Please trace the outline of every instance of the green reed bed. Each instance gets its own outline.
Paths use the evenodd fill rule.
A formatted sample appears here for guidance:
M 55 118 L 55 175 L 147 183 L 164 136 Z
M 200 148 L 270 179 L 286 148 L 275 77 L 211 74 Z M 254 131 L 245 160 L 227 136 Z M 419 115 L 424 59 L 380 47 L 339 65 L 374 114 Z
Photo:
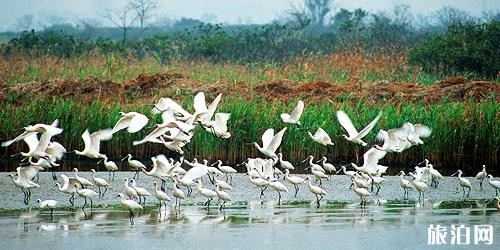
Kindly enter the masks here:
M 381 109 L 385 113 L 375 128 L 365 139 L 370 145 L 376 143 L 375 137 L 378 130 L 399 127 L 406 121 L 425 124 L 434 129 L 430 138 L 424 139 L 425 145 L 411 148 L 400 154 L 390 154 L 381 162 L 385 165 L 411 169 L 416 163 L 428 158 L 435 163 L 436 168 L 441 168 L 443 173 L 454 172 L 458 167 L 469 174 L 475 173 L 481 165 L 495 166 L 499 164 L 500 134 L 500 104 L 490 98 L 480 102 L 473 101 L 461 103 L 445 102 L 426 106 L 414 103 L 374 105 L 362 102 L 353 103 L 348 101 L 341 103 L 306 104 L 301 127 L 289 125 L 280 150 L 288 160 L 295 163 L 299 170 L 306 165 L 298 163 L 311 154 L 316 157 L 327 156 L 333 163 L 342 164 L 353 162 L 362 163 L 362 154 L 368 149 L 348 142 L 341 137 L 343 131 L 336 119 L 335 110 L 344 109 L 351 116 L 357 128 L 369 123 Z M 96 101 L 89 105 L 73 100 L 54 99 L 56 100 L 36 100 L 27 105 L 19 106 L 9 103 L 0 103 L 0 139 L 3 141 L 22 132 L 18 129 L 31 124 L 43 122 L 48 124 L 58 117 L 64 132 L 55 139 L 66 146 L 68 150 L 83 149 L 82 133 L 88 128 L 91 132 L 104 128 L 112 127 L 119 118 L 118 111 L 138 111 L 150 117 L 151 121 L 146 128 L 135 134 L 129 134 L 124 131 L 117 133 L 111 141 L 102 143 L 102 151 L 113 159 L 118 159 L 129 153 L 139 158 L 147 159 L 160 153 L 175 155 L 164 149 L 161 145 L 149 143 L 138 146 L 132 146 L 133 140 L 139 140 L 153 129 L 153 125 L 160 122 L 160 117 L 153 117 L 149 105 L 132 105 L 114 102 Z M 206 158 L 212 161 L 219 159 L 232 164 L 240 162 L 249 157 L 263 157 L 253 145 L 254 141 L 261 144 L 260 136 L 268 128 L 273 128 L 277 131 L 285 126 L 279 117 L 280 113 L 292 110 L 298 100 L 291 100 L 286 103 L 225 97 L 218 108 L 218 112 L 231 112 L 229 127 L 232 137 L 226 140 L 216 138 L 198 127 L 191 143 L 185 147 L 187 158 Z M 314 143 L 305 132 L 315 132 L 319 126 L 330 134 L 335 145 L 329 148 Z M 27 149 L 23 142 L 2 149 L 2 158 L 7 159 L 9 155 Z M 183 106 L 192 111 L 192 96 L 184 98 Z

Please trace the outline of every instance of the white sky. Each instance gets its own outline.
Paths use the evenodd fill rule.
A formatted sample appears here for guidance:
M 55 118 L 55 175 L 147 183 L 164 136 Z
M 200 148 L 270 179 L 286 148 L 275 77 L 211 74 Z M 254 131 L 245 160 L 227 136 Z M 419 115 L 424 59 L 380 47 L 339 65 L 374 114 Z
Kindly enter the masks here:
M 203 15 L 209 14 L 217 17 L 217 22 L 228 23 L 267 23 L 277 18 L 288 10 L 291 4 L 300 4 L 304 0 L 158 0 L 159 6 L 156 11 L 156 16 L 177 19 L 181 17 L 188 17 L 200 19 Z M 73 22 L 83 19 L 89 19 L 100 20 L 103 25 L 110 25 L 100 16 L 108 9 L 122 5 L 128 0 L 0 0 L 0 31 L 15 30 L 16 20 L 23 15 L 30 14 L 34 16 L 35 27 L 40 27 L 47 23 L 47 16 L 58 16 L 64 19 Z M 335 9 L 344 8 L 350 9 L 361 8 L 374 12 L 383 11 L 391 12 L 395 5 L 404 4 L 409 5 L 412 12 L 416 15 L 428 15 L 445 6 L 452 6 L 469 12 L 473 15 L 480 15 L 484 11 L 500 9 L 500 0 L 416 0 L 412 1 L 406 0 L 336 0 L 334 5 Z

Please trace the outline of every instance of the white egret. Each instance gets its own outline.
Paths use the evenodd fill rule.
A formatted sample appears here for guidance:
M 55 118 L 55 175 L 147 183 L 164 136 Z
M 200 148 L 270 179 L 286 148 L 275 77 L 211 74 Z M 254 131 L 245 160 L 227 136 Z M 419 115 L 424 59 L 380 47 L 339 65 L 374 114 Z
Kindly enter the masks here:
M 130 215 L 129 219 L 132 225 L 134 222 L 134 216 L 135 218 L 134 212 L 138 210 L 142 210 L 143 208 L 142 206 L 135 201 L 133 200 L 127 199 L 125 195 L 123 193 L 119 193 L 117 197 L 120 197 L 120 202 L 121 206 L 129 210 L 130 214 Z
M 355 182 L 352 183 L 354 183 L 353 185 L 355 193 L 361 198 L 361 206 L 366 205 L 366 199 L 365 197 L 371 196 L 370 192 L 365 188 L 360 187 L 359 188 Z
M 124 178 L 124 191 L 126 195 L 130 198 L 136 199 L 140 201 L 136 190 L 132 187 L 128 185 L 129 183 L 128 178 Z
M 278 158 L 275 152 L 280 145 L 282 141 L 283 135 L 287 129 L 286 127 L 281 130 L 278 133 L 274 134 L 274 129 L 271 128 L 266 130 L 262 136 L 262 147 L 260 147 L 258 143 L 254 142 L 255 147 L 263 154 L 269 157 L 276 159 Z
M 380 129 L 377 135 L 377 140 L 382 141 L 384 142 L 382 146 L 376 145 L 374 147 L 380 150 L 381 150 L 389 152 L 395 152 L 399 153 L 401 152 L 406 148 L 405 143 L 407 140 L 407 134 L 405 129 L 399 128 L 393 128 L 395 129 L 390 129 L 386 131 L 387 130 Z
M 40 208 L 43 209 L 47 208 L 50 209 L 50 214 L 51 218 L 53 216 L 53 212 L 57 204 L 57 201 L 55 200 L 44 200 L 38 199 L 37 202 L 38 203 Z
M 307 183 L 309 187 L 309 191 L 316 196 L 317 205 L 319 208 L 320 202 L 327 194 L 325 190 L 320 187 L 312 185 L 311 180 L 312 179 L 308 176 L 307 175 L 303 182 L 307 182 Z M 318 198 L 318 196 L 320 197 L 322 198 Z
M 423 144 L 423 142 L 420 137 L 421 137 L 425 138 L 430 136 L 432 131 L 432 129 L 427 126 L 420 124 L 413 124 L 409 122 L 406 122 L 403 126 L 402 128 L 407 130 L 407 139 L 411 144 L 412 145 L 418 145 Z
M 195 111 L 194 115 L 198 115 L 197 119 L 200 123 L 205 124 L 205 123 L 210 121 L 215 112 L 218 105 L 221 100 L 222 96 L 221 92 L 213 101 L 208 107 L 206 105 L 204 92 L 200 92 L 196 94 L 194 98 L 194 102 L 193 106 Z
M 119 113 L 121 117 L 117 122 L 113 128 L 112 131 L 113 134 L 123 129 L 127 128 L 127 132 L 130 133 L 135 133 L 141 130 L 147 124 L 149 120 L 148 119 L 145 115 L 135 112 L 130 112 L 126 113 L 122 112 L 119 112 Z
M 74 150 L 74 154 L 85 156 L 91 158 L 102 158 L 106 155 L 100 153 L 100 142 L 102 141 L 106 141 L 112 139 L 113 134 L 111 129 L 105 129 L 97 131 L 91 134 L 90 133 L 87 128 L 83 134 L 82 133 L 82 138 L 83 140 L 85 145 L 83 151 Z
M 331 172 L 337 172 L 337 171 L 333 164 L 329 163 L 327 163 L 327 157 L 321 157 L 323 158 L 319 161 L 317 162 L 322 162 L 322 165 L 323 169 L 331 174 Z
M 207 200 L 204 205 L 208 206 L 207 207 L 207 210 L 209 210 L 210 203 L 213 199 L 213 197 L 217 197 L 217 193 L 214 191 L 210 189 L 206 188 L 204 188 L 201 181 L 199 180 L 198 180 L 195 185 L 197 186 L 197 190 L 199 193 L 200 194 L 206 198 L 207 198 Z
M 86 188 L 88 186 L 93 186 L 93 183 L 88 180 L 87 179 L 82 177 L 78 175 L 78 169 L 76 168 L 73 169 L 74 174 L 74 178 L 84 187 L 82 188 Z
M 60 191 L 67 194 L 70 194 L 71 196 L 69 200 L 70 204 L 73 206 L 74 206 L 74 202 L 76 190 L 75 185 L 80 185 L 81 187 L 81 183 L 73 177 L 69 177 L 64 174 L 60 174 L 60 178 L 61 177 L 63 181 L 63 183 L 62 187 L 60 183 L 57 183 L 53 186 L 57 186 L 59 190 Z
M 337 174 L 341 171 L 342 171 L 344 175 L 348 176 L 350 178 L 354 178 L 356 173 L 355 171 L 347 171 L 345 166 L 341 166 L 341 168 L 336 172 Z
M 147 204 L 146 203 L 146 200 L 147 196 L 151 196 L 151 194 L 145 188 L 139 187 L 136 184 L 136 182 L 133 178 L 130 182 L 133 189 L 135 189 L 136 192 L 139 197 L 139 205 L 141 202 L 141 197 L 143 197 L 143 205 Z
M 220 160 L 219 159 L 216 163 L 219 170 L 225 175 L 226 179 L 227 182 L 228 180 L 231 184 L 232 182 L 232 174 L 236 174 L 237 172 L 237 170 L 232 167 L 224 165 L 222 165 L 222 161 Z
M 219 199 L 219 201 L 223 201 L 220 206 L 219 210 L 225 209 L 226 203 L 231 201 L 232 200 L 230 195 L 222 189 L 218 183 L 216 183 L 216 192 L 217 196 Z
M 471 190 L 471 184 L 469 180 L 465 178 L 462 177 L 462 172 L 463 171 L 459 170 L 457 172 L 451 175 L 452 176 L 458 175 L 459 183 L 463 190 L 463 197 L 468 198 Z M 465 188 L 469 189 L 467 195 L 465 195 Z
M 408 196 L 408 191 L 413 189 L 414 188 L 412 184 L 408 180 L 404 179 L 405 173 L 404 171 L 400 171 L 400 173 L 398 174 L 400 177 L 400 185 L 403 189 L 404 191 L 404 195 L 402 196 L 406 199 Z
M 232 188 L 228 183 L 223 180 L 221 180 L 214 178 L 214 185 L 218 185 L 222 190 L 232 190 Z
M 163 202 L 166 208 L 167 205 L 167 202 L 171 200 L 170 198 L 164 191 L 160 190 L 159 186 L 157 182 L 154 182 L 155 196 L 158 199 L 159 203 L 159 209 L 161 212 L 161 207 Z
M 161 124 L 157 124 L 155 129 L 141 140 L 139 141 L 134 141 L 133 144 L 135 146 L 146 143 L 147 142 L 157 142 L 157 139 L 168 131 L 172 128 L 177 128 L 184 133 L 187 134 L 196 127 L 192 126 L 194 125 L 184 123 L 184 122 L 177 121 L 173 120 L 175 121 L 170 121 L 164 122 Z
M 175 178 L 173 181 L 173 196 L 174 196 L 176 201 L 175 202 L 175 206 L 173 207 L 177 207 L 178 206 L 180 212 L 181 203 L 181 200 L 184 199 L 185 199 L 185 195 L 183 191 L 179 188 L 177 184 L 177 180 Z
M 428 186 L 426 183 L 421 180 L 421 176 L 410 173 L 410 174 L 413 178 L 412 184 L 415 189 L 419 192 L 419 197 L 418 199 L 422 198 L 423 201 L 425 197 L 425 191 L 427 190 Z
M 359 173 L 355 173 L 355 174 L 351 179 L 352 182 L 350 188 L 351 189 L 355 183 L 358 187 L 363 188 L 368 188 L 369 184 L 369 182 L 358 174 Z M 371 179 L 370 180 L 371 182 Z
M 320 127 L 321 128 L 318 128 L 314 135 L 310 132 L 307 132 L 309 136 L 310 136 L 312 140 L 324 146 L 332 145 L 333 146 L 334 144 L 331 139 L 329 135 Z
M 84 205 L 83 205 L 82 209 L 84 209 L 87 203 L 87 199 L 91 200 L 90 201 L 90 206 L 92 211 L 93 203 L 92 198 L 98 196 L 98 193 L 90 189 L 81 189 L 79 185 L 75 184 L 74 186 L 76 190 L 76 193 L 81 197 L 85 199 Z
M 428 164 L 428 169 L 431 181 L 431 188 L 432 186 L 436 188 L 437 188 L 439 184 L 439 180 L 444 178 L 440 172 L 438 170 L 434 169 L 432 164 Z
M 31 198 L 31 189 L 40 187 L 40 186 L 29 179 L 20 172 L 18 170 L 18 173 L 17 178 L 14 174 L 9 174 L 9 176 L 16 187 L 18 187 L 23 191 L 24 197 L 24 204 L 28 205 Z
M 264 192 L 267 188 L 267 186 L 268 182 L 264 179 L 259 177 L 252 177 L 250 174 L 249 177 L 250 182 L 259 188 L 260 188 L 260 194 L 259 198 L 263 198 L 261 197 L 264 196 Z
M 294 109 L 291 114 L 283 113 L 280 116 L 283 122 L 286 123 L 299 125 L 301 124 L 300 121 L 299 121 L 302 115 L 304 108 L 304 102 L 301 100 L 299 100 L 296 107 Z
M 348 134 L 349 135 L 343 135 L 344 138 L 349 141 L 365 146 L 368 144 L 361 139 L 366 136 L 373 128 L 381 117 L 383 112 L 379 112 L 379 113 L 372 122 L 371 122 L 363 129 L 359 132 L 356 129 L 352 123 L 349 117 L 344 111 L 340 110 L 335 114 L 337 114 L 337 118 L 340 124 L 345 130 Z
M 98 198 L 103 198 L 107 190 L 110 185 L 109 184 L 106 180 L 102 178 L 96 177 L 96 171 L 93 169 L 89 170 L 92 174 L 92 179 L 96 187 L 97 185 L 98 189 L 98 194 L 99 194 Z M 104 192 L 101 193 L 101 187 L 104 188 Z
M 297 185 L 304 183 L 304 179 L 297 176 L 290 176 L 290 171 L 289 169 L 285 169 L 285 180 L 294 185 L 295 192 L 294 197 L 297 197 L 297 195 L 299 191 L 299 186 Z
M 269 176 L 267 179 L 267 184 L 276 191 L 277 191 L 279 197 L 278 200 L 278 205 L 282 204 L 281 203 L 281 192 L 285 192 L 288 193 L 288 190 L 285 185 L 284 185 L 280 182 L 276 180 L 271 180 L 271 179 Z
M 480 180 L 480 190 L 484 190 L 483 185 L 484 179 L 487 178 L 488 175 L 486 171 L 486 167 L 484 164 L 482 167 L 482 171 L 477 174 L 476 176 L 476 180 Z
M 126 159 L 131 170 L 136 172 L 133 177 L 133 179 L 137 178 L 138 179 L 139 177 L 139 173 L 143 170 L 141 169 L 146 169 L 146 166 L 141 162 L 137 160 L 132 160 L 132 155 L 130 154 L 126 154 L 128 155 L 120 160 L 123 161 Z
M 488 178 L 488 182 L 491 187 L 495 189 L 495 196 L 499 196 L 498 195 L 500 188 L 500 181 L 496 180 L 493 180 L 493 177 L 490 173 L 487 178 Z
M 295 170 L 293 169 L 295 169 L 292 163 L 288 162 L 290 161 L 283 160 L 283 154 L 281 153 L 279 153 L 277 154 L 280 165 L 283 169 Z
M 177 119 L 185 121 L 186 120 L 193 116 L 188 112 L 180 105 L 171 99 L 169 98 L 161 98 L 154 106 L 151 113 L 155 114 L 164 113 L 174 115 L 174 114 L 178 114 L 182 117 L 177 117 Z
M 213 121 L 209 121 L 204 123 L 203 126 L 205 130 L 213 134 L 215 137 L 222 138 L 226 139 L 231 137 L 231 133 L 229 132 L 228 131 L 227 123 L 230 118 L 230 114 L 228 113 L 219 113 L 215 114 L 215 120 Z
M 101 161 L 98 162 L 98 165 L 102 160 L 103 162 L 104 167 L 108 172 L 108 180 L 114 180 L 115 174 L 115 173 L 118 169 L 118 168 L 115 162 L 111 161 L 109 161 L 107 156 L 104 156 Z
M 187 188 L 187 196 L 190 197 L 192 193 L 192 189 L 191 187 L 195 182 L 192 180 L 184 178 L 181 178 L 180 175 L 176 174 L 174 176 L 174 180 L 176 180 L 178 184 L 180 184 L 182 186 Z

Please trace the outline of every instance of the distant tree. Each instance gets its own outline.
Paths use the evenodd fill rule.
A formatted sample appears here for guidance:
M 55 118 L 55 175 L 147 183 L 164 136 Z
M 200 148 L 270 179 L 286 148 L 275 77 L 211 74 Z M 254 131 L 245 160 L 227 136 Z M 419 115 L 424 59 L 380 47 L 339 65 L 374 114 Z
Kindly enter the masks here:
M 326 19 L 327 15 L 331 12 L 334 0 L 304 0 L 303 5 L 297 6 L 292 4 L 291 9 L 288 13 L 289 16 L 292 21 L 298 24 L 302 27 L 304 27 L 310 24 L 315 25 L 322 26 L 326 24 Z
M 435 17 L 439 25 L 443 26 L 445 28 L 452 26 L 452 25 L 463 24 L 467 22 L 472 20 L 472 18 L 467 12 L 454 7 L 450 7 L 448 6 L 442 8 L 435 13 Z
M 31 14 L 26 14 L 16 20 L 15 28 L 19 31 L 23 31 L 30 30 L 32 27 L 33 29 L 33 15 Z
M 107 12 L 103 17 L 108 20 L 116 26 L 122 29 L 123 41 L 123 43 L 126 43 L 127 39 L 127 33 L 128 29 L 132 26 L 135 21 L 137 20 L 138 16 L 130 13 L 133 10 L 128 6 L 124 6 L 124 7 L 107 11 Z
M 135 11 L 140 24 L 140 39 L 143 39 L 144 35 L 145 25 L 146 21 L 150 19 L 154 16 L 153 12 L 155 11 L 158 6 L 156 0 L 132 0 L 129 2 L 129 6 Z

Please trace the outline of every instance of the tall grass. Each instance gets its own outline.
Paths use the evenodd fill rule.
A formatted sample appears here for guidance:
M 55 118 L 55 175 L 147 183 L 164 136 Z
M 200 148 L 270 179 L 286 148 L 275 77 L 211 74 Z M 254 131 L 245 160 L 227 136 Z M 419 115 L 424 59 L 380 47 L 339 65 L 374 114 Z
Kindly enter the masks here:
M 451 172 L 460 168 L 470 175 L 477 170 L 481 164 L 497 167 L 500 147 L 500 103 L 487 99 L 480 102 L 450 103 L 446 102 L 429 106 L 412 103 L 402 103 L 398 105 L 373 105 L 361 102 L 355 103 L 348 102 L 331 104 L 327 103 L 307 105 L 302 118 L 302 126 L 289 126 L 280 149 L 288 160 L 297 163 L 311 154 L 317 157 L 326 156 L 335 163 L 362 162 L 362 154 L 368 149 L 348 142 L 341 138 L 342 130 L 335 117 L 335 110 L 344 109 L 352 118 L 356 127 L 360 127 L 373 119 L 381 109 L 385 113 L 373 131 L 365 139 L 370 144 L 376 143 L 375 138 L 376 132 L 381 128 L 387 129 L 401 126 L 406 121 L 425 124 L 433 128 L 432 136 L 424 140 L 424 145 L 407 150 L 400 154 L 390 154 L 382 160 L 384 165 L 410 169 L 416 163 L 428 157 L 439 168 L 445 168 L 444 173 Z M 27 105 L 19 106 L 9 103 L 0 103 L 0 137 L 2 141 L 17 135 L 23 126 L 40 122 L 49 123 L 58 118 L 64 131 L 57 139 L 70 150 L 83 148 L 82 134 L 87 127 L 91 132 L 104 128 L 112 127 L 119 118 L 118 111 L 139 111 L 151 117 L 150 126 L 161 121 L 159 117 L 152 117 L 149 106 L 97 101 L 85 107 L 79 100 L 35 100 Z M 279 118 L 279 113 L 292 110 L 297 100 L 291 100 L 286 103 L 234 98 L 225 98 L 218 109 L 219 112 L 230 112 L 229 129 L 233 136 L 228 140 L 218 139 L 198 127 L 192 142 L 186 146 L 186 157 L 206 158 L 212 161 L 219 159 L 229 163 L 238 163 L 249 157 L 262 156 L 251 143 L 255 141 L 259 143 L 261 134 L 268 128 L 281 129 L 286 125 Z M 131 142 L 141 138 L 151 131 L 151 127 L 147 127 L 136 134 L 118 133 L 111 141 L 102 143 L 102 151 L 113 159 L 118 159 L 129 153 L 136 157 L 146 159 L 160 153 L 172 154 L 160 145 L 148 144 L 134 147 Z M 332 136 L 335 146 L 327 148 L 316 144 L 307 136 L 306 131 L 314 132 L 320 126 Z M 24 143 L 20 142 L 2 150 L 2 158 L 6 158 L 11 154 L 26 149 Z M 191 110 L 192 97 L 186 97 L 183 104 Z
M 371 82 L 378 80 L 401 81 L 408 81 L 427 84 L 434 82 L 442 76 L 422 73 L 418 68 L 409 66 L 406 61 L 406 53 L 368 53 L 362 51 L 340 52 L 328 55 L 312 55 L 305 57 L 297 57 L 285 62 L 275 63 L 260 63 L 240 64 L 235 62 L 215 63 L 208 61 L 197 61 L 173 60 L 166 64 L 162 64 L 154 58 L 150 57 L 139 59 L 135 57 L 112 54 L 105 55 L 94 52 L 89 55 L 69 58 L 48 57 L 30 57 L 16 54 L 9 56 L 0 56 L 0 79 L 6 84 L 28 82 L 59 78 L 85 79 L 91 76 L 101 79 L 119 82 L 131 80 L 139 74 L 165 72 L 175 72 L 180 73 L 189 78 L 206 83 L 243 83 L 252 84 L 280 79 L 286 79 L 298 82 L 308 82 L 316 80 L 327 81 L 337 84 L 342 84 L 351 80 L 355 81 L 362 80 Z

